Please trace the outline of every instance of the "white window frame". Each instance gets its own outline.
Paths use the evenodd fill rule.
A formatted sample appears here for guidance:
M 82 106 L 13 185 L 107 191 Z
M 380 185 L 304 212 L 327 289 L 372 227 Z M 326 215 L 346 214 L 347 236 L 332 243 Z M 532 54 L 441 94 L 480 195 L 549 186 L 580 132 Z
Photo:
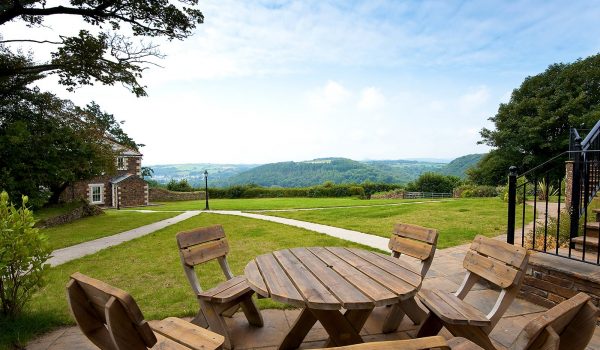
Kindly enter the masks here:
M 104 184 L 89 184 L 89 202 L 92 204 L 104 204 Z M 94 201 L 94 190 L 95 188 L 99 188 L 99 199 L 98 201 Z
M 127 170 L 127 157 L 120 156 L 118 157 L 117 158 L 117 170 Z M 121 160 L 121 166 L 119 163 Z

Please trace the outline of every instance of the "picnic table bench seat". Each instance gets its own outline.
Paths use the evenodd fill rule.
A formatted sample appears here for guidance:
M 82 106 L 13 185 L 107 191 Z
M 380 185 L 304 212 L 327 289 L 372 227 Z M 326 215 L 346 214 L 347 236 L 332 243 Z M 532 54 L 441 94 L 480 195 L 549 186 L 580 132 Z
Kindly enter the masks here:
M 201 299 L 209 302 L 218 303 L 226 303 L 240 298 L 247 294 L 253 294 L 254 292 L 250 287 L 245 277 L 243 276 L 236 276 L 222 283 L 215 287 L 197 294 L 198 299 Z
M 456 324 L 480 326 L 487 326 L 491 325 L 491 320 L 481 311 L 458 297 L 452 293 L 438 290 L 422 290 L 418 295 L 422 303 L 439 317 L 443 322 L 451 324 Z

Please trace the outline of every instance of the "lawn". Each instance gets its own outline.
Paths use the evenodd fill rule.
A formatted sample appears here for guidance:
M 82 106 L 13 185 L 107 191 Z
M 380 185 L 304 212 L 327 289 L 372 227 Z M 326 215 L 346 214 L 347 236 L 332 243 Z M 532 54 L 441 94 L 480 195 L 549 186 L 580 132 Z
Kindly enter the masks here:
M 304 246 L 330 246 L 365 247 L 346 241 L 301 229 L 269 222 L 233 216 L 210 214 L 202 214 L 151 234 L 50 269 L 47 284 L 43 289 L 35 294 L 23 316 L 15 321 L 0 320 L 0 349 L 7 348 L 16 343 L 23 345 L 36 336 L 61 326 L 75 324 L 69 315 L 65 295 L 65 287 L 69 275 L 77 271 L 99 279 L 130 292 L 137 301 L 147 319 L 158 319 L 170 316 L 191 316 L 195 314 L 198 306 L 194 295 L 182 271 L 174 236 L 179 231 L 207 225 L 222 224 L 230 241 L 231 252 L 228 259 L 235 274 L 242 274 L 244 266 L 255 256 L 275 250 L 291 247 Z M 201 266 L 200 280 L 205 288 L 213 287 L 221 280 L 222 274 L 215 262 Z M 280 308 L 285 307 L 268 299 L 258 300 L 260 308 Z
M 149 224 L 169 218 L 177 215 L 177 213 L 167 213 L 163 212 L 149 213 L 144 213 L 120 210 L 106 210 L 104 215 L 84 218 L 63 225 L 42 229 L 42 232 L 47 235 L 49 244 L 52 250 L 65 247 L 118 233 Z
M 410 205 L 363 208 L 328 209 L 308 211 L 295 211 L 269 212 L 268 215 L 278 216 L 339 227 L 377 235 L 384 237 L 389 237 L 395 223 L 401 222 L 414 224 L 438 229 L 440 233 L 438 244 L 438 248 L 444 248 L 470 242 L 478 234 L 493 236 L 506 233 L 507 217 L 507 204 L 497 198 L 468 198 Z M 527 222 L 532 221 L 532 210 L 527 210 Z M 518 206 L 517 211 L 517 218 L 522 213 Z M 517 219 L 517 225 L 521 222 Z
M 209 205 L 211 210 L 240 210 L 244 211 L 255 210 L 292 209 L 305 208 L 363 206 L 385 205 L 412 202 L 430 201 L 433 199 L 380 199 L 364 200 L 354 197 L 344 197 L 342 198 L 263 198 L 241 199 L 209 199 Z M 133 208 L 136 209 L 163 210 L 203 210 L 205 207 L 205 200 L 196 200 L 194 201 L 162 202 L 156 206 Z

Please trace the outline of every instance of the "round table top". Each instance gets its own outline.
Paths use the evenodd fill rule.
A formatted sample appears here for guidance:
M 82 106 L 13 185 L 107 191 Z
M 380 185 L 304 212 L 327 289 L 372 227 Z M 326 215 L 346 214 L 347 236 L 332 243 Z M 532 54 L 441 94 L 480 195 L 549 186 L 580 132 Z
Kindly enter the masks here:
M 347 309 L 366 309 L 395 303 L 413 296 L 421 285 L 421 277 L 415 268 L 398 259 L 382 254 L 354 248 L 332 247 L 311 247 L 286 249 L 258 256 L 245 266 L 245 275 L 251 288 L 262 296 L 299 307 L 307 307 L 313 309 L 334 310 L 342 308 Z

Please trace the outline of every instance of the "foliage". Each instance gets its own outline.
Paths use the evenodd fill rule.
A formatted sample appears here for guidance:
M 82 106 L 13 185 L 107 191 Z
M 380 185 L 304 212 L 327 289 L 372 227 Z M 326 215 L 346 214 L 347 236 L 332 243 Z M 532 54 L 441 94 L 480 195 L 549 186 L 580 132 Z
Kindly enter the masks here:
M 240 198 L 273 198 L 296 197 L 321 198 L 326 197 L 344 197 L 357 196 L 361 198 L 368 198 L 371 194 L 379 191 L 392 189 L 401 187 L 399 185 L 375 183 L 353 184 L 335 184 L 328 182 L 322 185 L 300 188 L 287 188 L 265 187 L 254 185 L 244 185 L 232 186 L 225 188 L 209 188 L 209 198 L 227 198 L 231 199 Z
M 568 150 L 570 128 L 589 129 L 600 119 L 600 53 L 568 64 L 552 64 L 542 73 L 532 77 L 527 77 L 520 87 L 513 91 L 509 102 L 500 104 L 497 114 L 489 119 L 495 124 L 495 130 L 481 129 L 482 143 L 495 148 L 482 159 L 476 168 L 469 172 L 469 178 L 476 183 L 494 185 L 506 183 L 509 166 L 516 165 L 521 173 L 538 165 L 552 157 Z
M 527 192 L 531 191 L 531 185 L 529 188 L 525 188 L 530 184 L 528 180 L 524 177 L 518 177 L 516 187 L 516 204 L 523 203 L 526 194 L 525 191 L 527 189 Z M 509 186 L 507 185 L 505 186 L 499 186 L 500 189 L 499 194 L 501 198 L 504 202 L 508 202 L 508 194 Z
M 550 184 L 546 184 L 546 181 L 547 180 L 543 179 L 537 183 L 537 196 L 538 200 L 546 200 L 553 196 L 554 196 L 558 195 L 559 189 L 555 188 L 554 186 Z
M 408 191 L 430 192 L 441 193 L 452 193 L 454 188 L 460 185 L 461 181 L 459 177 L 448 175 L 444 175 L 428 172 L 423 174 L 415 181 L 407 184 L 406 189 Z
M 40 207 L 49 199 L 56 204 L 59 195 L 68 184 L 77 180 L 115 171 L 115 151 L 107 138 L 133 149 L 138 149 L 136 145 L 121 128 L 121 124 L 112 115 L 102 111 L 98 105 L 92 102 L 84 108 L 73 105 L 70 101 L 60 99 L 49 93 L 42 93 L 34 89 L 25 88 L 3 97 L 0 107 L 0 183 L 2 188 L 8 192 L 11 198 L 20 198 L 21 194 L 29 196 L 31 204 L 35 207 Z
M 9 203 L 9 195 L 3 191 L 0 195 L 0 296 L 2 316 L 13 318 L 20 314 L 25 304 L 36 290 L 42 286 L 44 274 L 47 267 L 44 263 L 50 256 L 50 251 L 46 243 L 46 238 L 38 229 L 33 227 L 35 222 L 32 212 L 26 207 L 27 197 L 22 197 L 22 205 L 19 209 Z
M 459 157 L 453 160 L 444 167 L 440 172 L 445 175 L 449 175 L 456 176 L 462 178 L 466 178 L 468 170 L 476 165 L 486 154 L 470 154 L 463 156 Z
M 482 185 L 467 184 L 458 187 L 454 189 L 454 195 L 461 198 L 482 197 L 497 197 L 499 193 L 497 187 L 492 186 Z
M 154 170 L 150 167 L 141 167 L 141 176 L 144 178 L 150 178 L 153 176 L 154 172 Z
M 186 179 L 183 179 L 179 181 L 177 181 L 173 179 L 167 184 L 166 188 L 171 191 L 182 192 L 190 192 L 194 191 L 193 187 L 188 183 Z
M 55 40 L 39 41 L 22 38 L 5 38 L 0 42 L 0 46 L 4 45 L 0 60 L 5 61 L 0 67 L 0 79 L 21 80 L 35 80 L 43 78 L 47 74 L 58 75 L 59 83 L 71 90 L 80 85 L 91 85 L 96 81 L 106 85 L 121 83 L 138 96 L 146 95 L 144 88 L 138 81 L 144 69 L 153 64 L 150 60 L 153 57 L 161 57 L 156 45 L 141 40 L 137 43 L 124 33 L 132 33 L 134 37 L 161 37 L 169 40 L 186 38 L 191 35 L 197 24 L 203 23 L 204 18 L 201 12 L 193 7 L 197 5 L 198 0 L 171 1 L 167 0 L 122 0 L 108 1 L 86 0 L 63 0 L 53 2 L 51 7 L 45 0 L 29 0 L 25 1 L 5 1 L 0 4 L 0 25 L 16 21 L 24 22 L 28 27 L 38 27 L 45 26 L 44 21 L 48 16 L 67 14 L 79 17 L 82 21 L 82 26 L 93 30 L 82 29 L 74 36 L 58 33 Z M 54 45 L 55 48 L 43 62 L 35 62 L 23 52 L 7 46 L 22 43 L 33 45 Z
M 543 221 L 538 221 L 535 228 L 535 247 L 534 244 L 534 231 L 530 230 L 525 234 L 524 245 L 527 249 L 532 248 L 538 250 L 544 250 L 544 243 L 546 244 L 546 250 L 552 250 L 556 249 L 557 243 L 556 237 L 558 232 L 558 247 L 563 248 L 568 247 L 570 240 L 570 213 L 566 210 L 562 210 L 560 213 L 560 220 L 556 217 L 548 217 L 547 229 Z M 583 220 L 581 220 L 579 230 L 583 233 Z M 544 236 L 546 232 L 546 240 L 544 241 Z

